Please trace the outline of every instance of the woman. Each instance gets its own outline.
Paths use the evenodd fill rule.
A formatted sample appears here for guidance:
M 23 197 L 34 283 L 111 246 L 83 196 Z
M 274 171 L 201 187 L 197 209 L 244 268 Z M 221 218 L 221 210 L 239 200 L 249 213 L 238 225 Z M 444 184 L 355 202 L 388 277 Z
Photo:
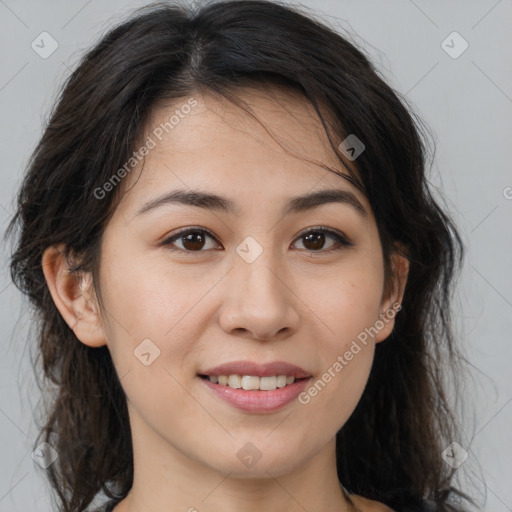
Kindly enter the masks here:
M 456 424 L 443 388 L 436 360 L 456 365 L 460 359 L 450 329 L 449 301 L 453 278 L 462 257 L 462 245 L 454 225 L 432 197 L 426 183 L 424 142 L 410 113 L 361 52 L 335 31 L 294 9 L 272 2 L 252 0 L 211 3 L 195 10 L 166 4 L 146 7 L 108 33 L 87 55 L 69 78 L 34 155 L 19 194 L 18 211 L 9 228 L 20 232 L 12 263 L 13 279 L 36 307 L 40 318 L 39 347 L 44 376 L 57 387 L 39 441 L 54 455 L 46 470 L 64 512 L 83 512 L 102 491 L 111 499 L 102 510 L 121 512 L 179 510 L 461 511 L 467 497 L 452 484 L 455 471 L 441 455 L 456 437 Z

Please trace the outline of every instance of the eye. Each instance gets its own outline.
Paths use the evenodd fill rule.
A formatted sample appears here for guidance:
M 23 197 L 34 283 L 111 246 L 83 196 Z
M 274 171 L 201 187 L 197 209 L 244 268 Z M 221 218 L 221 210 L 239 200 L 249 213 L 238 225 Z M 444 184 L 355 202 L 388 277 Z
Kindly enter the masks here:
M 300 235 L 299 240 L 304 239 L 303 246 L 304 244 L 306 250 L 310 250 L 312 252 L 319 252 L 323 250 L 323 252 L 329 252 L 334 250 L 338 250 L 345 246 L 353 246 L 354 244 L 349 241 L 343 234 L 328 228 L 322 227 L 312 228 Z M 329 248 L 323 249 L 327 237 L 336 241 Z
M 201 250 L 205 247 L 207 238 L 214 240 L 216 240 L 214 236 L 207 230 L 203 228 L 184 228 L 165 240 L 162 244 L 166 246 L 170 246 L 174 245 L 176 241 L 181 241 L 183 247 L 170 247 L 171 250 L 186 252 L 205 252 Z M 208 249 L 213 247 L 207 247 Z
M 167 246 L 174 251 L 179 251 L 187 253 L 196 252 L 205 252 L 206 249 L 215 249 L 215 246 L 207 247 L 206 239 L 210 239 L 218 243 L 214 235 L 209 231 L 204 228 L 194 227 L 189 227 L 178 231 L 163 241 L 162 245 Z M 305 250 L 312 252 L 328 252 L 346 247 L 354 245 L 343 234 L 328 228 L 320 227 L 312 228 L 300 235 L 299 239 L 304 239 L 303 243 Z M 336 242 L 326 249 L 322 248 L 329 237 Z M 181 242 L 181 246 L 176 246 L 177 242 Z

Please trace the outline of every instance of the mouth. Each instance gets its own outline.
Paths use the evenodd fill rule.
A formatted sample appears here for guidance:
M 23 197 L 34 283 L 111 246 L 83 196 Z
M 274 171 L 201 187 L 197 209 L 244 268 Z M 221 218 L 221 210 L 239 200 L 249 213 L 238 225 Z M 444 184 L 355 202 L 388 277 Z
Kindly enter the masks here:
M 201 375 L 200 373 L 199 377 L 215 384 L 219 384 L 221 386 L 227 386 L 233 389 L 239 389 L 247 391 L 271 391 L 289 386 L 295 382 L 307 379 L 306 377 L 297 379 L 293 376 L 287 375 L 278 375 L 261 377 L 252 375 L 239 375 L 235 374 L 227 375 Z
M 301 368 L 284 362 L 275 362 L 262 365 L 245 361 L 224 364 L 202 372 L 197 375 L 215 397 L 240 410 L 252 413 L 268 413 L 276 411 L 293 401 L 303 390 L 311 379 L 311 375 Z

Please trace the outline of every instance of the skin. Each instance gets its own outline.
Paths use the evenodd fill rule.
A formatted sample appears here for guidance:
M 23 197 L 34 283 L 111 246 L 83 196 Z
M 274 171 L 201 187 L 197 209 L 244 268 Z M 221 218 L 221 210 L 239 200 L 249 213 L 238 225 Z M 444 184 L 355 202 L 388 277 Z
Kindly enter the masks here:
M 58 247 L 49 248 L 42 257 L 45 276 L 57 307 L 80 341 L 93 348 L 107 344 L 127 398 L 134 453 L 134 484 L 128 496 L 116 507 L 115 512 L 176 511 L 346 511 L 353 510 L 340 490 L 335 463 L 335 435 L 354 411 L 369 376 L 376 343 L 383 342 L 394 328 L 392 318 L 306 406 L 295 400 L 275 412 L 262 414 L 242 412 L 214 396 L 197 374 L 216 365 L 235 360 L 266 362 L 283 360 L 306 369 L 314 382 L 348 350 L 356 336 L 402 299 L 408 271 L 408 260 L 395 254 L 392 287 L 385 289 L 382 250 L 373 213 L 367 199 L 351 183 L 300 157 L 317 160 L 347 174 L 329 144 L 313 108 L 296 95 L 279 89 L 261 91 L 247 88 L 236 92 L 292 154 L 286 152 L 257 122 L 234 104 L 218 97 L 195 94 L 198 104 L 146 157 L 143 172 L 133 171 L 121 184 L 128 187 L 104 232 L 99 275 L 102 303 L 88 273 L 78 280 L 69 275 Z M 236 202 L 240 210 L 238 215 L 178 204 L 168 204 L 137 215 L 145 203 L 177 188 L 214 192 Z M 281 210 L 289 197 L 327 189 L 351 190 L 368 212 L 365 218 L 348 204 L 328 203 L 303 212 L 283 216 Z M 177 239 L 172 246 L 161 243 L 184 226 L 210 229 L 217 239 L 205 235 L 203 244 Z M 328 233 L 318 247 L 303 236 L 307 229 L 320 226 L 343 232 L 354 246 L 341 246 Z M 247 236 L 254 237 L 264 252 L 250 264 L 234 251 Z M 160 356 L 146 367 L 133 352 L 147 337 L 160 349 Z M 261 459 L 251 467 L 244 466 L 236 455 L 248 441 L 261 453 Z M 146 135 L 175 112 L 176 104 L 159 107 L 153 114 Z M 352 496 L 358 511 L 385 511 L 390 509 L 376 502 Z

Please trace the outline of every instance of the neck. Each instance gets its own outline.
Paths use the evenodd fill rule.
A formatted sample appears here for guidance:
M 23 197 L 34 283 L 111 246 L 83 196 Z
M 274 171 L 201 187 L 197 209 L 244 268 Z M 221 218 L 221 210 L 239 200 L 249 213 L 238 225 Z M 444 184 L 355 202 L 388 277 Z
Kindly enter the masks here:
M 128 496 L 115 508 L 115 512 L 168 512 L 173 509 L 191 512 L 212 512 L 220 510 L 224 512 L 259 512 L 263 509 L 267 512 L 303 512 L 307 510 L 321 510 L 325 512 L 355 512 L 339 483 L 336 466 L 335 439 L 330 440 L 313 458 L 290 470 L 277 474 L 269 470 L 260 470 L 249 475 L 236 473 L 237 470 L 222 472 L 190 458 L 176 447 L 172 446 L 148 427 L 139 424 L 132 439 L 134 455 L 134 481 Z

